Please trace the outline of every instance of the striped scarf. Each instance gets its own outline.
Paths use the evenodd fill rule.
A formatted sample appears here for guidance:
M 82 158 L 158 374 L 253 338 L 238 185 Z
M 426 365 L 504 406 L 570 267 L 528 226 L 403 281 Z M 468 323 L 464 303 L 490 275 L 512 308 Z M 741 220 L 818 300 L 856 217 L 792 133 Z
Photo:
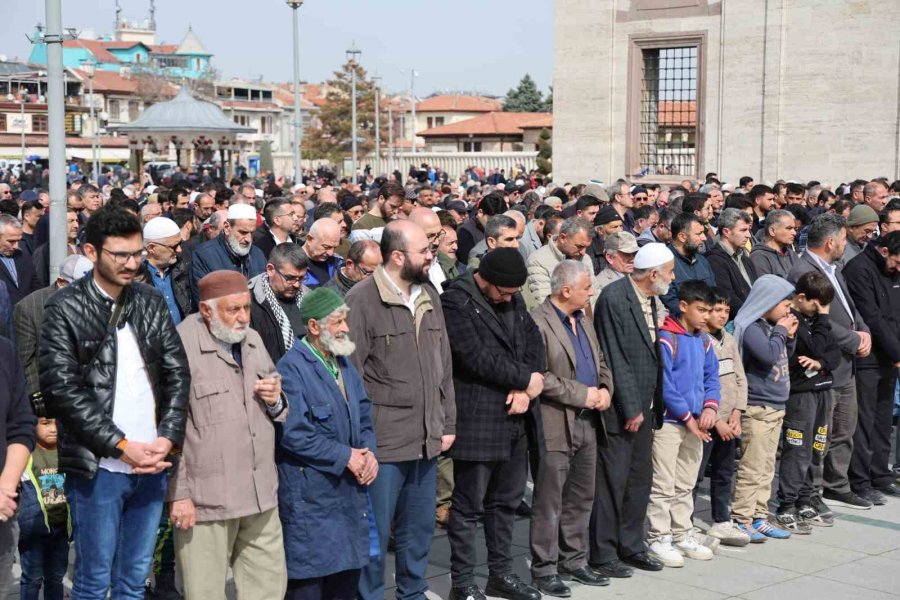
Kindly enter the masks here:
M 294 341 L 294 334 L 290 322 L 279 301 L 269 283 L 268 276 L 259 278 L 267 301 L 271 307 L 275 318 L 280 328 L 284 345 L 285 351 L 289 350 L 293 345 Z M 295 302 L 299 307 L 302 297 L 302 288 L 297 293 Z

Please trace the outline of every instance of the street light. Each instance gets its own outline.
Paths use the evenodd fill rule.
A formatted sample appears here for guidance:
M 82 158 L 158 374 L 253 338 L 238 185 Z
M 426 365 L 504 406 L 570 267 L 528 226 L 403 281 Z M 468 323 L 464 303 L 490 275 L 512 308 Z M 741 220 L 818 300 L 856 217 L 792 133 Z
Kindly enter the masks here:
M 357 112 L 356 89 L 356 68 L 361 51 L 356 46 L 354 41 L 350 49 L 346 51 L 347 60 L 351 63 L 351 78 L 352 128 L 352 181 L 354 185 L 357 183 L 358 161 L 357 150 Z
M 380 138 L 380 114 L 379 105 L 380 89 L 379 85 L 382 77 L 376 75 L 372 78 L 375 97 L 375 141 L 376 163 L 376 169 L 380 172 L 381 151 Z
M 95 73 L 96 64 L 93 60 L 89 59 L 81 62 L 82 69 L 89 78 L 89 93 L 90 119 L 92 126 L 92 163 L 93 177 L 95 182 L 99 181 L 99 155 L 98 148 L 99 144 L 98 139 L 98 124 L 96 120 L 94 101 L 93 80 Z
M 302 183 L 301 145 L 302 129 L 301 97 L 299 67 L 299 23 L 298 10 L 305 0 L 286 0 L 287 4 L 291 7 L 293 16 L 293 68 L 294 90 L 294 133 L 293 148 L 294 170 L 294 184 Z
M 25 171 L 25 118 L 24 120 L 25 97 L 24 93 L 20 90 L 18 96 L 18 100 L 20 104 L 20 134 L 21 154 L 21 158 L 19 176 L 21 178 Z M 10 93 L 7 96 L 7 100 L 11 102 L 15 102 L 17 96 Z

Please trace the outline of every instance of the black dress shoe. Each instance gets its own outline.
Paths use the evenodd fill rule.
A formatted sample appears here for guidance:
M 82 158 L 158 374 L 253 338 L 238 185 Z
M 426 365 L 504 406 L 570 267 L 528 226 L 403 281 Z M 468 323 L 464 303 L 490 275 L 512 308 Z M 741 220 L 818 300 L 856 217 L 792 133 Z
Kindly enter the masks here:
M 900 486 L 895 483 L 892 483 L 885 486 L 881 486 L 875 489 L 885 495 L 895 497 L 900 497 Z
M 451 588 L 448 600 L 486 600 L 486 597 L 477 585 L 472 585 L 465 587 L 457 587 Z
M 515 574 L 510 574 L 500 577 L 489 577 L 485 590 L 487 596 L 506 598 L 510 600 L 540 600 L 542 596 L 540 592 L 535 588 L 525 583 Z
M 639 552 L 635 554 L 621 559 L 627 564 L 638 569 L 648 571 L 661 571 L 663 568 L 663 564 L 659 561 L 652 557 L 646 552 Z
M 519 505 L 516 509 L 515 514 L 516 516 L 521 517 L 530 518 L 532 514 L 532 510 L 530 505 L 523 499 Z
M 616 559 L 597 565 L 591 565 L 591 568 L 596 572 L 611 578 L 629 578 L 633 576 L 633 569 L 617 559 Z
M 560 570 L 560 576 L 565 580 L 570 579 L 589 586 L 608 586 L 610 582 L 608 576 L 596 572 L 587 565 L 572 571 Z
M 561 580 L 559 575 L 553 575 L 534 577 L 532 581 L 534 587 L 538 589 L 541 593 L 556 597 L 567 598 L 571 597 L 571 589 Z

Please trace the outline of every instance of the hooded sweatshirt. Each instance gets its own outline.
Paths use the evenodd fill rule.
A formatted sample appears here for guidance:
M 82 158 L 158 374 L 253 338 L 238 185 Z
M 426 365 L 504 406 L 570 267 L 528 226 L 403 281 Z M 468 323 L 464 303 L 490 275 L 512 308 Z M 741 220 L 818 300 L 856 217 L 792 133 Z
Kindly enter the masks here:
M 769 274 L 773 274 L 782 277 L 786 277 L 794 263 L 796 259 L 796 254 L 792 249 L 788 248 L 783 254 L 763 244 L 759 244 L 753 248 L 750 254 L 750 260 L 756 270 L 758 275 Z
M 755 282 L 747 299 L 735 319 L 734 337 L 741 353 L 748 385 L 748 405 L 767 406 L 783 411 L 790 392 L 789 359 L 795 348 L 795 340 L 789 339 L 787 330 L 783 326 L 770 324 L 762 316 L 794 293 L 794 286 L 777 275 L 764 275 Z
M 659 341 L 663 363 L 663 379 L 662 394 L 665 411 L 664 421 L 682 424 L 689 422 L 693 418 L 697 418 L 704 408 L 718 409 L 721 395 L 719 379 L 719 364 L 714 347 L 714 340 L 704 332 L 693 334 L 687 332 L 681 324 L 668 315 L 661 328 Z

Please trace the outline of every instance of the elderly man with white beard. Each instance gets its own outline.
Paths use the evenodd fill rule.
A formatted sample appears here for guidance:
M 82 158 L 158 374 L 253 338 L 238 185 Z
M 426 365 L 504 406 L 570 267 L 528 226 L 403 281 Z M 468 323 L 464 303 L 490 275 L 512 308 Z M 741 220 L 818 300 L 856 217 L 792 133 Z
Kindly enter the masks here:
M 225 600 L 226 571 L 231 567 L 239 598 L 265 600 L 284 597 L 286 581 L 282 531 L 278 513 L 278 478 L 275 465 L 275 421 L 284 421 L 288 414 L 287 404 L 281 392 L 281 379 L 257 332 L 249 328 L 251 299 L 244 276 L 236 271 L 219 270 L 204 276 L 199 283 L 200 312 L 189 316 L 177 327 L 191 368 L 192 385 L 183 454 L 169 483 L 167 499 L 175 532 L 176 560 L 182 575 L 186 600 Z
M 192 312 L 197 312 L 199 303 L 199 294 L 198 283 L 206 274 L 220 270 L 238 271 L 248 280 L 265 271 L 266 259 L 261 250 L 252 245 L 252 237 L 257 225 L 257 214 L 253 206 L 245 204 L 233 204 L 228 208 L 227 216 L 222 233 L 217 237 L 199 245 L 193 253 L 191 260 L 191 298 Z
M 329 288 L 319 288 L 304 296 L 299 309 L 308 333 L 278 363 L 290 412 L 281 430 L 276 457 L 279 479 L 280 512 L 284 533 L 288 581 L 286 600 L 306 600 L 317 599 L 350 600 L 355 597 L 362 567 L 369 562 L 371 528 L 366 487 L 376 478 L 378 468 L 371 404 L 360 376 L 348 358 L 357 348 L 349 337 L 348 308 L 339 294 Z

